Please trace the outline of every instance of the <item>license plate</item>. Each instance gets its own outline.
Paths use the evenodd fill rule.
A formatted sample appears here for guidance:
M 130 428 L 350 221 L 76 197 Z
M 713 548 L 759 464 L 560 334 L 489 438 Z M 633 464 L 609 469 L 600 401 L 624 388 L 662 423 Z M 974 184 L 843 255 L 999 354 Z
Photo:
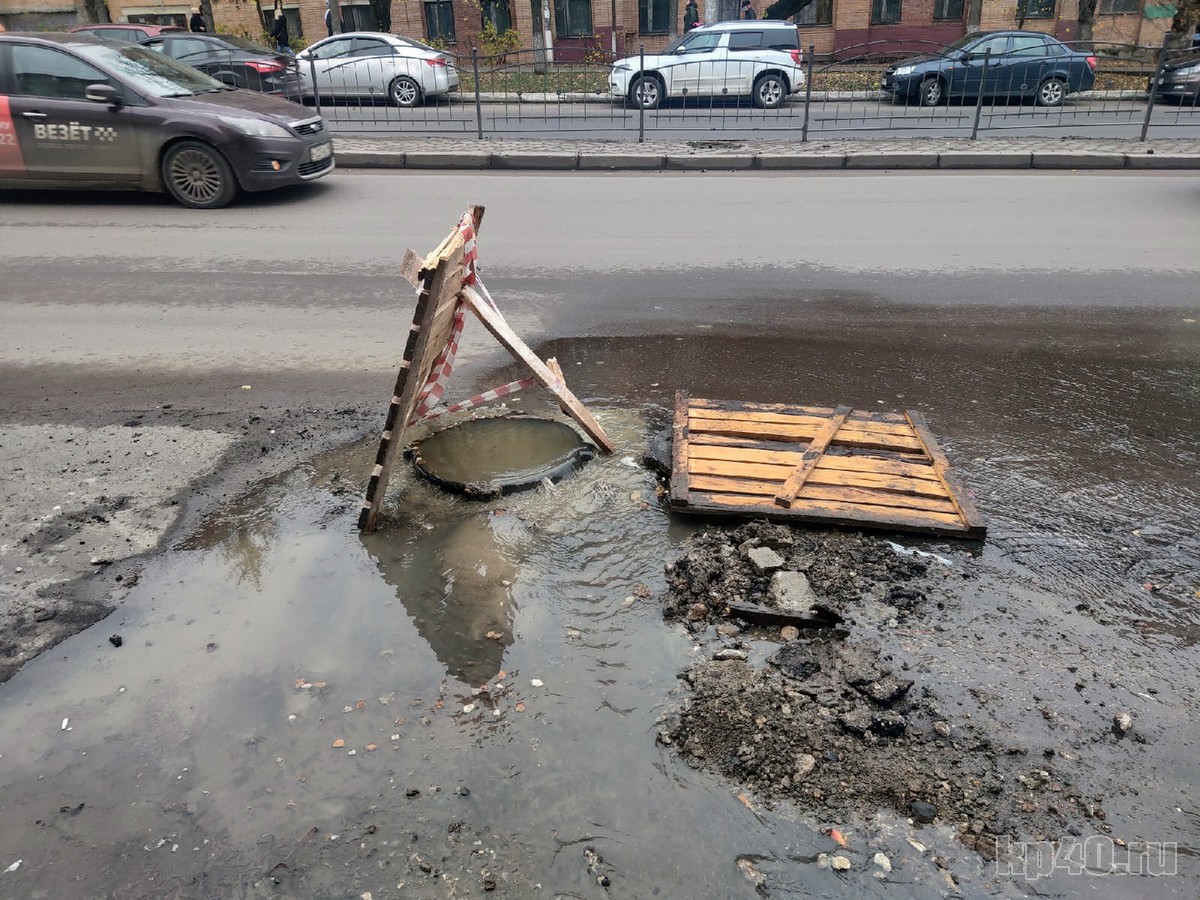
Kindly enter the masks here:
M 310 151 L 310 159 L 314 162 L 323 160 L 332 155 L 332 142 L 326 142 L 313 147 Z

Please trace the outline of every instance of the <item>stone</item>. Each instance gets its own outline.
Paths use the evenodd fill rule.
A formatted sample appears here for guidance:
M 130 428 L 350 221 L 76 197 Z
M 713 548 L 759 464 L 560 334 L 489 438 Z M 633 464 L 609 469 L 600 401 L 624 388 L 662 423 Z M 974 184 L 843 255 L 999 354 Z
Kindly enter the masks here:
M 871 714 L 866 710 L 858 709 L 841 716 L 839 721 L 845 730 L 857 735 L 863 735 L 871 728 L 872 724 Z
M 794 780 L 798 782 L 804 780 L 814 769 L 816 765 L 816 760 L 813 755 L 806 753 L 801 753 L 796 756 L 796 770 L 794 776 Z
M 780 632 L 780 639 L 786 642 L 790 642 L 798 639 L 799 635 L 799 629 L 794 626 L 789 625 L 782 628 Z
M 859 688 L 871 701 L 881 706 L 888 707 L 894 704 L 905 695 L 915 682 L 907 679 L 898 679 L 894 675 L 888 674 Z
M 712 657 L 714 661 L 746 661 L 748 657 L 747 651 L 730 648 L 723 648 L 715 653 Z
M 890 873 L 892 870 L 892 865 L 888 857 L 883 852 L 877 852 L 873 858 L 873 863 L 886 873 Z
M 689 609 L 687 618 L 691 621 L 702 621 L 706 619 L 708 615 L 708 606 L 702 603 L 694 603 Z
M 909 813 L 912 819 L 918 823 L 927 824 L 932 823 L 937 816 L 937 808 L 932 804 L 924 801 L 914 800 L 910 805 Z
M 884 712 L 871 717 L 870 730 L 879 736 L 892 738 L 901 736 L 907 728 L 907 722 L 902 715 L 892 712 Z
M 851 867 L 851 862 L 847 857 L 840 855 L 836 855 L 830 858 L 830 863 L 833 869 L 839 871 L 848 871 Z
M 718 623 L 715 629 L 717 635 L 722 638 L 730 638 L 735 637 L 741 634 L 742 629 L 734 623 Z
M 763 573 L 780 569 L 784 564 L 784 559 L 774 550 L 768 547 L 755 547 L 750 549 L 747 555 L 751 563 L 757 571 Z
M 1126 711 L 1122 711 L 1114 716 L 1113 721 L 1114 730 L 1118 733 L 1123 735 L 1129 732 L 1133 726 L 1133 720 L 1131 715 Z
M 821 664 L 815 659 L 812 649 L 806 645 L 790 643 L 782 647 L 771 656 L 768 661 L 790 676 L 799 680 L 806 680 L 821 671 Z
M 768 591 L 768 597 L 776 607 L 789 613 L 801 616 L 811 615 L 818 599 L 811 587 L 807 578 L 803 573 L 787 571 L 776 571 L 772 577 Z
M 943 721 L 938 721 L 933 724 L 933 729 L 937 735 L 943 738 L 949 738 L 951 734 L 951 728 L 949 724 Z

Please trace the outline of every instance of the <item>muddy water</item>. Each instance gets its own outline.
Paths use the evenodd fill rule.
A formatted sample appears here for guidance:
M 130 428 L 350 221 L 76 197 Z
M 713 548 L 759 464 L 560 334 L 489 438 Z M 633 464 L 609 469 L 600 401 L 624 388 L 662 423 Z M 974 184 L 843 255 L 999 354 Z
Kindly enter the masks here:
M 621 448 L 558 485 L 483 504 L 458 499 L 406 474 L 392 490 L 387 526 L 365 540 L 352 527 L 373 447 L 365 441 L 261 487 L 146 567 L 113 616 L 40 658 L 0 688 L 0 872 L 0 897 L 478 896 L 491 878 L 500 897 L 944 896 L 949 890 L 931 856 L 944 855 L 967 896 L 1195 896 L 1200 839 L 1198 526 L 1196 349 L 1163 318 L 1109 314 L 1088 324 L 1043 320 L 1011 323 L 1002 348 L 982 321 L 948 319 L 849 344 L 832 333 L 805 338 L 610 338 L 557 343 L 540 350 L 582 363 L 593 380 L 575 384 Z M 703 395 L 924 410 L 993 528 L 981 553 L 925 542 L 966 574 L 958 599 L 931 621 L 889 633 L 895 657 L 939 694 L 950 717 L 993 723 L 1000 745 L 1035 755 L 1048 749 L 1107 813 L 1075 831 L 1178 843 L 1178 877 L 1101 879 L 1061 873 L 1034 883 L 987 867 L 955 844 L 950 826 L 914 828 L 885 814 L 871 824 L 805 820 L 739 795 L 739 788 L 683 766 L 654 742 L 657 716 L 677 701 L 675 678 L 693 649 L 638 586 L 662 588 L 662 566 L 694 526 L 669 516 L 654 499 L 654 481 L 631 461 L 664 418 L 675 386 Z M 813 864 L 832 845 L 817 827 L 834 824 L 850 833 L 855 870 L 840 876 Z M 1115 738 L 1109 724 L 1116 709 L 1132 710 L 1138 740 Z M 873 878 L 870 856 L 881 848 L 893 858 L 893 877 Z M 766 875 L 757 890 L 742 869 Z M 932 848 L 917 854 L 907 836 Z

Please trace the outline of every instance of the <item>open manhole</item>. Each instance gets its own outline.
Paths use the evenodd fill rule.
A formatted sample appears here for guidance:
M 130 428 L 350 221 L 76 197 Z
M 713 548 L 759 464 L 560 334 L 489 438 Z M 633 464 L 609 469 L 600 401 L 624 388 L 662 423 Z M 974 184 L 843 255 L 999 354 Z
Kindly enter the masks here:
M 471 420 L 447 428 L 411 445 L 409 452 L 418 473 L 443 488 L 473 498 L 486 499 L 535 487 L 547 478 L 556 482 L 572 473 L 595 455 L 595 449 L 570 426 L 558 421 L 526 416 L 504 416 Z

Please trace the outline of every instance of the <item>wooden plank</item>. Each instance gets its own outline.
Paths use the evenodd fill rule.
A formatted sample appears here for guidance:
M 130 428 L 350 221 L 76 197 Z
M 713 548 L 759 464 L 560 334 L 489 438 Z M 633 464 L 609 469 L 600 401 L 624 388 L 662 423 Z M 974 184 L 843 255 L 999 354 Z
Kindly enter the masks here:
M 804 452 L 800 461 L 784 483 L 775 497 L 775 503 L 788 509 L 818 461 L 846 421 L 852 409 L 846 406 L 838 406 L 833 415 L 814 437 L 808 447 Z
M 783 626 L 790 625 L 800 628 L 826 628 L 840 623 L 842 619 L 834 613 L 823 614 L 815 613 L 801 615 L 749 602 L 731 602 L 726 605 L 732 616 L 756 624 L 771 626 Z
M 802 509 L 782 510 L 768 498 L 761 499 L 730 494 L 691 491 L 689 497 L 688 512 L 745 515 L 759 514 L 781 519 L 793 518 L 798 520 L 862 526 L 866 525 L 886 529 L 926 531 L 939 534 L 964 534 L 967 530 L 958 514 L 923 511 L 900 512 L 892 508 L 880 507 L 868 507 L 831 501 L 811 501 Z
M 358 522 L 361 532 L 368 533 L 374 530 L 397 454 L 415 407 L 419 393 L 429 376 L 431 367 L 449 337 L 453 315 L 435 330 L 430 326 L 438 312 L 443 312 L 448 303 L 452 305 L 454 296 L 461 284 L 461 272 L 463 243 L 456 230 L 450 240 L 442 244 L 446 253 L 431 272 L 423 270 L 422 277 L 426 287 L 419 298 L 386 420 L 384 431 Z
M 688 415 L 696 422 L 695 427 L 699 429 L 704 427 L 704 422 L 751 422 L 767 424 L 786 425 L 791 424 L 819 428 L 830 419 L 831 415 L 822 415 L 808 412 L 797 406 L 795 413 L 725 413 L 719 410 L 691 408 Z M 912 428 L 906 423 L 901 424 L 875 422 L 868 420 L 855 420 L 849 415 L 843 429 L 848 433 L 884 436 L 912 437 Z
M 726 401 L 696 398 L 691 401 L 691 409 L 709 409 L 736 412 L 786 412 L 801 410 L 808 414 L 827 417 L 832 414 L 834 408 L 817 406 L 800 406 L 792 404 L 774 403 L 763 403 L 744 401 Z M 897 424 L 906 424 L 907 420 L 903 414 L 860 410 L 855 410 L 851 417 L 855 422 L 859 419 Z
M 415 288 L 419 290 L 422 286 L 422 282 L 420 276 L 420 271 L 422 267 L 422 259 L 410 248 L 406 250 L 400 266 L 400 275 Z
M 691 433 L 689 439 L 689 447 L 702 446 L 742 447 L 750 449 L 765 449 L 793 453 L 802 452 L 803 445 L 791 440 L 775 440 L 734 435 L 720 435 L 708 433 Z M 888 450 L 877 447 L 867 447 L 859 448 L 838 446 L 836 442 L 833 446 L 827 449 L 826 456 L 884 458 L 920 465 L 930 465 L 931 461 L 922 449 L 908 451 L 898 450 Z
M 907 410 L 905 414 L 912 426 L 914 433 L 933 462 L 933 467 L 946 489 L 948 495 L 956 507 L 965 526 L 971 531 L 986 533 L 986 525 L 973 501 L 950 470 L 949 462 L 929 428 L 924 416 L 916 410 Z
M 825 453 L 817 463 L 817 470 L 823 470 L 868 473 L 926 480 L 940 481 L 930 464 L 915 464 L 869 456 L 836 456 Z M 689 456 L 693 459 L 721 460 L 792 466 L 798 462 L 802 454 L 799 450 L 781 451 L 752 448 L 708 445 L 689 441 Z
M 758 439 L 789 439 L 799 442 L 809 442 L 815 436 L 818 426 L 815 420 L 811 425 L 807 423 L 787 424 L 705 420 L 703 425 L 689 416 L 689 427 L 693 433 L 700 431 L 705 434 L 734 436 Z M 834 444 L 862 448 L 874 448 L 892 450 L 919 451 L 923 449 L 921 443 L 913 436 L 874 435 L 846 433 L 835 438 Z
M 615 447 L 602 428 L 587 409 L 508 325 L 501 315 L 495 310 L 471 286 L 464 286 L 460 294 L 470 308 L 494 337 L 530 369 L 539 382 L 557 398 L 563 411 L 570 415 L 599 446 L 607 452 L 614 452 Z
M 855 488 L 888 492 L 903 496 L 928 497 L 949 500 L 944 487 L 939 481 L 897 478 L 889 475 L 860 472 L 845 472 L 834 470 L 824 470 L 818 467 L 810 475 L 805 483 L 830 487 Z M 693 461 L 689 473 L 689 484 L 695 489 L 700 483 L 700 479 L 722 479 L 731 484 L 737 483 L 745 486 L 731 492 L 775 495 L 782 483 L 780 476 L 767 479 L 741 475 L 730 469 L 712 466 L 702 461 Z M 709 487 L 704 489 L 715 490 L 725 489 Z
M 907 494 L 861 487 L 816 484 L 810 481 L 805 483 L 798 495 L 786 509 L 801 509 L 811 501 L 826 501 L 877 507 L 900 511 L 915 510 L 957 515 L 957 509 L 945 494 L 935 496 Z M 717 476 L 691 474 L 688 484 L 689 492 L 726 493 L 749 497 L 774 499 L 778 484 Z
M 671 494 L 673 502 L 682 505 L 687 505 L 689 474 L 688 439 L 688 391 L 678 390 L 676 394 L 673 427 Z

